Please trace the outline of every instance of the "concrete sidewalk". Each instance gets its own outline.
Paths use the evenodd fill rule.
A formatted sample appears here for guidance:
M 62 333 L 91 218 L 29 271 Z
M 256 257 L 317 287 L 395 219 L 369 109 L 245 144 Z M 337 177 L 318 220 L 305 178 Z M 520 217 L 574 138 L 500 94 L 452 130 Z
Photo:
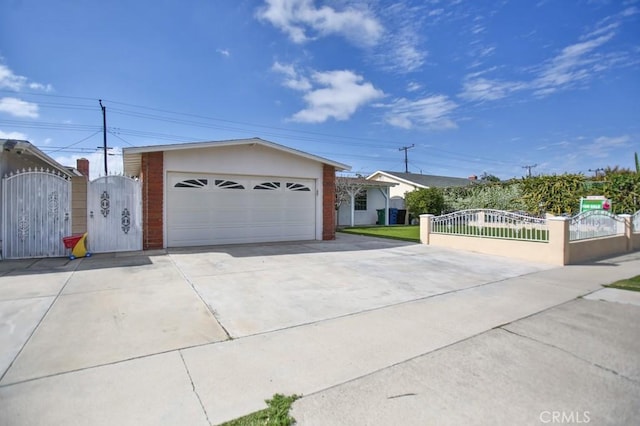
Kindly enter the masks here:
M 226 341 L 217 331 L 207 335 L 190 334 L 187 321 L 178 321 L 179 328 L 165 330 L 176 335 L 168 340 L 161 334 L 148 337 L 155 353 L 127 358 L 128 347 L 118 348 L 119 361 L 102 360 L 97 352 L 91 366 L 64 373 L 34 374 L 32 369 L 47 361 L 46 347 L 42 347 L 39 358 L 11 368 L 0 383 L 0 423 L 8 425 L 217 424 L 265 407 L 263 400 L 277 393 L 308 395 L 294 404 L 294 414 L 302 424 L 448 424 L 541 424 L 541 411 L 587 411 L 604 424 L 624 424 L 622 420 L 637 418 L 638 408 L 633 405 L 640 395 L 637 369 L 632 368 L 640 353 L 637 343 L 640 310 L 637 306 L 574 299 L 600 289 L 602 284 L 640 273 L 640 255 L 636 254 L 592 264 L 549 269 L 332 319 Z M 176 276 L 175 283 L 114 290 L 119 298 L 108 303 L 126 303 L 129 292 L 161 290 L 179 296 L 185 306 L 181 311 L 214 326 L 214 319 L 182 288 Z M 125 317 L 112 319 L 126 334 L 139 321 Z M 171 297 L 159 296 L 151 310 L 161 315 L 164 306 L 171 305 Z M 67 278 L 60 291 L 75 294 L 72 278 Z M 157 267 L 171 269 L 161 256 Z M 480 416 L 491 414 L 490 422 Z M 155 329 L 150 323 L 138 325 Z

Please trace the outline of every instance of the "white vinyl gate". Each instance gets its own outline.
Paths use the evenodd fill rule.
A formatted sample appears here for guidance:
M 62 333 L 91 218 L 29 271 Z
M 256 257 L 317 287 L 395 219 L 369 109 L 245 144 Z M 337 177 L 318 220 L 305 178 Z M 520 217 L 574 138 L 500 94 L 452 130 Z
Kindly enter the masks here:
M 142 215 L 141 188 L 140 181 L 122 176 L 107 176 L 96 179 L 88 184 L 87 194 L 88 250 L 93 253 L 142 250 Z
M 67 251 L 61 238 L 70 235 L 71 225 L 70 194 L 71 190 L 71 184 L 68 178 L 60 174 L 43 169 L 35 170 L 30 169 L 6 176 L 2 180 L 2 258 L 14 259 L 38 257 L 57 257 L 67 255 Z

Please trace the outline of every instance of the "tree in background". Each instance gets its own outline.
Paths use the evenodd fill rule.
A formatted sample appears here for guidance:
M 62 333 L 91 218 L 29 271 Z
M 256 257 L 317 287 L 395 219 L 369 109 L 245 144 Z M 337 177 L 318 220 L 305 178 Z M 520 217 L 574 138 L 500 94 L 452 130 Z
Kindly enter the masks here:
M 422 214 L 433 214 L 438 215 L 442 213 L 445 206 L 443 192 L 438 188 L 421 188 L 405 194 L 405 204 L 409 212 L 415 216 Z
M 363 178 L 352 178 L 341 176 L 337 176 L 335 182 L 336 186 L 335 195 L 335 208 L 337 212 L 341 205 L 346 202 L 350 203 L 351 207 L 351 218 L 350 222 L 351 226 L 354 226 L 354 209 L 355 197 L 357 196 L 366 190 L 366 183 Z

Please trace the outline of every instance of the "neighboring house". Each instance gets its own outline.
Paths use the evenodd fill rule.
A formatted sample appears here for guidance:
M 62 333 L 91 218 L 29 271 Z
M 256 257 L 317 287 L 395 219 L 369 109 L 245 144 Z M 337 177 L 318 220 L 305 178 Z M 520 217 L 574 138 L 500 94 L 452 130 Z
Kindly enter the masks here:
M 326 240 L 335 238 L 335 172 L 348 170 L 350 166 L 257 138 L 247 139 L 123 148 L 124 171 L 126 175 L 139 177 L 142 183 L 143 249 L 263 242 L 307 240 Z
M 56 224 L 60 221 L 53 216 L 60 214 L 63 221 L 72 222 L 73 216 L 71 209 L 71 185 L 65 183 L 64 193 L 60 193 L 52 187 L 48 187 L 48 179 L 41 178 L 35 179 L 26 178 L 17 185 L 15 177 L 11 179 L 14 192 L 3 194 L 4 182 L 9 176 L 26 175 L 23 171 L 45 171 L 44 176 L 58 176 L 69 180 L 80 175 L 75 169 L 63 166 L 51 158 L 29 142 L 24 140 L 0 139 L 0 179 L 3 183 L 0 187 L 0 242 L 0 249 L 12 241 L 3 241 L 11 236 L 13 240 L 20 238 L 29 243 L 23 257 L 39 257 L 56 255 L 63 252 L 60 236 L 50 227 L 47 235 L 43 235 L 42 229 L 45 225 L 49 226 L 48 220 Z M 57 233 L 66 232 L 67 228 L 59 227 Z
M 392 208 L 397 208 L 402 209 L 405 207 L 404 200 L 405 193 L 413 191 L 417 189 L 436 187 L 440 188 L 468 186 L 478 179 L 474 176 L 467 178 L 463 178 L 409 173 L 385 171 L 377 171 L 367 177 L 367 180 L 395 183 L 396 185 L 390 189 L 391 202 L 390 204 Z
M 378 181 L 371 181 L 364 178 L 350 178 L 340 177 L 355 187 L 359 186 L 363 187 L 362 191 L 354 197 L 354 201 L 352 205 L 350 198 L 343 201 L 338 208 L 337 217 L 337 226 L 343 226 L 370 225 L 388 225 L 389 221 L 388 209 L 390 208 L 390 188 L 396 185 L 395 183 Z M 378 210 L 385 210 L 385 223 L 378 223 Z

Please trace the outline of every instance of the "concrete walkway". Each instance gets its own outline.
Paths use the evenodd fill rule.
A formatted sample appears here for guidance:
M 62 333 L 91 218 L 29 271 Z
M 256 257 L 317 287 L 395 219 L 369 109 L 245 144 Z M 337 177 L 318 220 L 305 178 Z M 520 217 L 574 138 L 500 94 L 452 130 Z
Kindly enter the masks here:
M 243 268 L 271 262 L 275 269 L 306 256 L 315 260 L 313 275 L 339 267 L 348 252 L 354 261 L 413 253 L 409 274 L 416 274 L 420 257 L 449 259 L 457 254 L 417 245 L 378 245 L 379 240 L 361 239 L 324 246 L 281 245 L 291 258 L 272 255 L 233 256 L 221 249 L 153 255 L 96 258 L 90 262 L 35 264 L 36 269 L 13 269 L 0 263 L 0 302 L 0 331 L 14 329 L 10 338 L 1 333 L 0 425 L 217 424 L 265 407 L 263 401 L 277 392 L 303 395 L 292 411 L 301 424 L 542 424 L 547 411 L 587 412 L 594 424 L 625 424 L 639 416 L 640 375 L 638 371 L 640 306 L 576 298 L 600 290 L 602 284 L 640 273 L 640 255 L 636 254 L 588 265 L 553 268 L 460 252 L 460 285 L 455 286 L 455 273 L 432 262 L 424 274 L 440 274 L 453 283 L 440 290 L 410 288 L 404 300 L 391 299 L 383 306 L 371 305 L 368 293 L 359 293 L 368 302 L 327 311 L 324 316 L 313 312 L 273 321 L 263 330 L 244 325 L 232 308 L 220 316 L 215 308 L 215 297 L 197 287 L 212 286 L 213 277 L 226 266 L 243 275 Z M 497 279 L 468 283 L 467 263 L 482 264 L 478 277 L 512 268 L 520 274 L 497 274 Z M 229 341 L 224 320 L 228 323 L 239 337 Z M 220 264 L 217 269 L 193 268 L 198 263 Z M 326 295 L 340 291 L 338 283 L 327 288 Z M 296 300 L 291 296 L 285 296 L 285 309 Z M 260 287 L 258 273 L 247 278 Z M 243 281 L 237 281 L 242 291 L 252 291 Z M 377 288 L 379 294 L 393 291 L 393 287 Z M 280 309 L 275 298 L 269 302 L 274 310 Z M 267 277 L 274 271 L 262 268 Z

